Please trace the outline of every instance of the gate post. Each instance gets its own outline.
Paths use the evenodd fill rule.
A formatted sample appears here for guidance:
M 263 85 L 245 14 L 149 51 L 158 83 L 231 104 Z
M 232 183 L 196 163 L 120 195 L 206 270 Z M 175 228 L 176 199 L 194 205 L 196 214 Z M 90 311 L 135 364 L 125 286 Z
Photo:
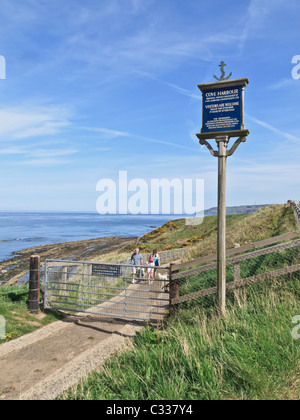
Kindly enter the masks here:
M 28 307 L 29 311 L 34 314 L 38 314 L 39 312 L 39 308 L 40 286 L 40 257 L 37 255 L 32 255 L 30 258 L 30 273 L 29 286 Z
M 174 270 L 175 263 L 171 263 L 170 265 L 169 278 L 169 302 L 170 312 L 176 310 L 177 306 L 172 304 L 172 300 L 176 298 L 179 298 L 180 292 L 179 284 L 178 279 L 173 279 L 173 274 L 177 273 L 179 271 Z

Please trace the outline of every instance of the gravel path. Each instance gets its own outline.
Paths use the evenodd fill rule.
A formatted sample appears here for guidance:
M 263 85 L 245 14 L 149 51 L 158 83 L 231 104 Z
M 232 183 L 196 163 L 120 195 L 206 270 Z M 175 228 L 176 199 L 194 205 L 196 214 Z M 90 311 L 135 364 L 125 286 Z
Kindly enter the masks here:
M 143 324 L 123 322 L 110 319 L 100 319 L 89 316 L 84 318 L 74 318 L 64 321 L 58 321 L 39 330 L 8 343 L 0 344 L 0 400 L 52 400 L 76 383 L 90 372 L 96 369 L 112 355 L 126 346 L 127 341 L 134 336 L 137 331 L 143 328 Z

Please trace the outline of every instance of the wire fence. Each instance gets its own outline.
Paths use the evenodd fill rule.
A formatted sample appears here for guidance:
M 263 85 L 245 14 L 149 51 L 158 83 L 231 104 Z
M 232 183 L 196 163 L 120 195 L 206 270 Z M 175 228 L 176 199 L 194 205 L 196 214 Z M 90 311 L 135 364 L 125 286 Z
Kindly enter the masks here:
M 300 277 L 300 239 L 296 240 L 272 246 L 263 247 L 253 252 L 250 252 L 227 259 L 226 268 L 227 298 L 237 295 L 236 291 L 241 287 L 273 278 Z M 172 296 L 172 304 L 176 305 L 180 304 L 186 307 L 192 307 L 196 305 L 206 307 L 216 304 L 217 298 L 217 262 L 193 267 L 186 270 L 178 270 L 175 264 L 172 268 L 172 281 L 177 282 L 177 292 L 176 297 Z

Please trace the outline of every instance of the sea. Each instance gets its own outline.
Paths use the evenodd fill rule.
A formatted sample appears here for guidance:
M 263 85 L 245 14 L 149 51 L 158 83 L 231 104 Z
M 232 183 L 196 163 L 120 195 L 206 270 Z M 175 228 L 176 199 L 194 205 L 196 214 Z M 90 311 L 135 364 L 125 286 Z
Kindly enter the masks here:
M 99 238 L 112 236 L 127 237 L 139 237 L 162 225 L 168 221 L 184 217 L 184 215 L 101 215 L 97 213 L 61 212 L 10 212 L 0 211 L 0 262 L 13 257 L 12 253 L 20 251 L 24 249 L 43 245 Z

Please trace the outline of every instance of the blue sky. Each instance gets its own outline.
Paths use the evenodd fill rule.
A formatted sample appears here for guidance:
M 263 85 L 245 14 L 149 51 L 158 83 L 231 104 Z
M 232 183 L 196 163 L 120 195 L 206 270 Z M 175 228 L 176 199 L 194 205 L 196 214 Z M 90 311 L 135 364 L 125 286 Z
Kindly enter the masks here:
M 227 0 L 88 0 L 83 2 L 75 0 L 0 0 L 0 54 L 6 59 L 6 80 L 0 80 L 0 210 L 22 210 L 95 211 L 97 198 L 96 183 L 103 178 L 117 179 L 119 171 L 128 171 L 128 179 L 143 178 L 148 182 L 154 178 L 205 179 L 205 209 L 217 204 L 217 162 L 204 146 L 200 146 L 196 137 L 202 126 L 202 100 L 197 84 L 212 82 L 221 59 L 227 63 L 226 71 L 233 73 L 233 78 L 248 77 L 250 82 L 245 91 L 245 125 L 250 131 L 249 137 L 228 160 L 227 189 L 227 205 L 282 203 L 290 199 L 299 199 L 300 145 L 300 80 L 292 77 L 293 57 L 300 54 L 300 0 Z

